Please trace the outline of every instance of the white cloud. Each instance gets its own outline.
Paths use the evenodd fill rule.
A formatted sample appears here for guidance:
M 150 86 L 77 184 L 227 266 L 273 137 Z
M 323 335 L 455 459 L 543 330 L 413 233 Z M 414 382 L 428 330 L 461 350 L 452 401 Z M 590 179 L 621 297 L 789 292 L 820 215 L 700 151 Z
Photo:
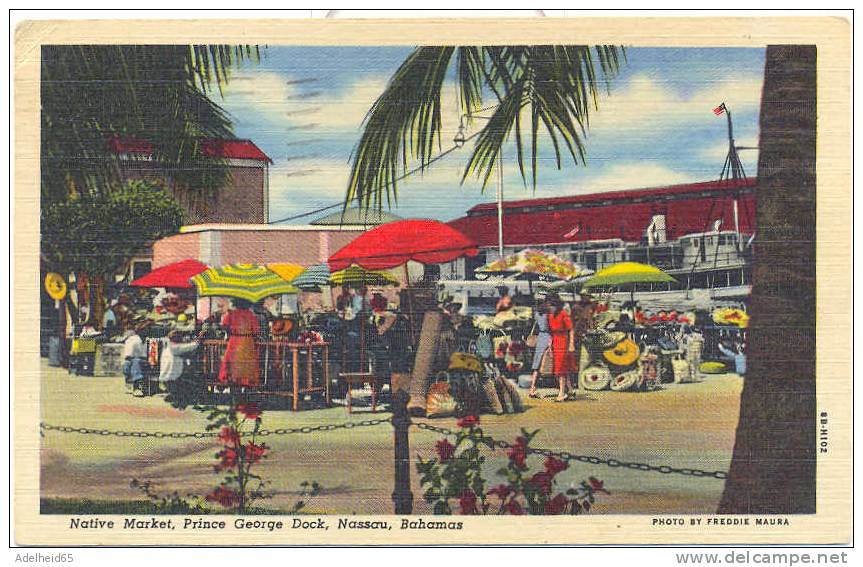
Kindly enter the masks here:
M 586 174 L 577 184 L 578 193 L 595 193 L 605 191 L 616 191 L 626 189 L 638 189 L 644 187 L 657 187 L 697 181 L 693 177 L 686 173 L 653 163 L 620 163 L 604 169 L 597 175 Z M 573 193 L 573 188 L 569 187 L 568 194 Z
M 282 75 L 273 72 L 257 71 L 242 71 L 232 76 L 230 81 L 224 89 L 224 99 L 222 103 L 226 110 L 235 115 L 239 109 L 245 114 L 251 111 L 271 120 L 281 120 L 290 121 L 297 113 L 308 106 L 308 102 L 301 99 L 299 89 Z
M 356 81 L 346 88 L 328 92 L 319 91 L 312 86 L 302 89 L 285 76 L 274 72 L 254 71 L 244 71 L 233 76 L 225 89 L 224 107 L 233 114 L 247 115 L 252 113 L 276 127 L 312 126 L 317 130 L 359 131 L 366 114 L 386 88 L 389 76 L 370 76 Z M 447 147 L 457 131 L 459 116 L 454 85 L 447 83 L 442 90 L 441 103 L 443 145 Z
M 699 153 L 699 157 L 705 161 L 716 162 L 724 160 L 728 153 L 728 144 L 726 139 L 704 149 Z M 743 161 L 757 162 L 758 150 L 750 150 L 746 149 L 738 152 Z M 754 138 L 747 138 L 742 140 L 735 140 L 735 145 L 750 148 L 758 146 L 758 140 Z
M 716 119 L 711 110 L 723 101 L 735 114 L 755 110 L 759 108 L 763 81 L 757 77 L 731 78 L 715 82 L 687 95 L 683 95 L 649 75 L 638 75 L 633 77 L 623 86 L 612 86 L 611 94 L 602 96 L 599 102 L 599 111 L 591 113 L 590 130 L 607 135 L 610 130 L 619 130 L 628 135 L 640 135 L 647 130 L 682 126 L 686 124 L 697 124 Z
M 333 159 L 295 159 L 271 167 L 269 180 L 271 198 L 282 200 L 293 201 L 298 195 L 313 196 L 317 199 L 343 199 L 348 181 L 351 165 L 347 160 Z M 442 189 L 459 187 L 464 165 L 463 161 L 453 157 L 452 161 L 443 161 L 431 167 L 421 174 L 419 172 L 399 182 L 399 189 L 406 188 L 405 191 L 437 191 Z M 506 171 L 512 175 L 517 175 L 516 169 Z M 469 181 L 465 185 L 473 184 Z
M 366 114 L 385 88 L 388 79 L 381 77 L 374 77 L 360 80 L 354 83 L 348 88 L 341 91 L 339 95 L 319 101 L 322 105 L 317 111 L 308 116 L 308 120 L 323 128 L 355 130 L 359 130 Z

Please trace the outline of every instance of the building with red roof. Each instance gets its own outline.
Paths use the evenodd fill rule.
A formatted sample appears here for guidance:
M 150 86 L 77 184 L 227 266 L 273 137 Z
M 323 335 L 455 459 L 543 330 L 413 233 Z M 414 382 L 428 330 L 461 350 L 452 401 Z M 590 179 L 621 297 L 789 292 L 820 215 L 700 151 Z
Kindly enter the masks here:
M 274 161 L 252 141 L 244 139 L 204 139 L 200 141 L 199 150 L 202 155 L 225 161 L 230 174 L 225 187 L 213 188 L 212 197 L 193 199 L 186 192 L 178 191 L 173 181 L 170 166 L 156 162 L 153 158 L 153 145 L 149 141 L 128 137 L 112 137 L 106 141 L 108 149 L 121 157 L 123 173 L 128 179 L 155 178 L 167 181 L 167 188 L 185 209 L 188 225 L 217 224 L 221 225 L 248 224 L 264 225 L 268 222 L 269 180 L 269 167 Z M 152 264 L 152 252 L 148 248 L 132 261 L 130 278 L 135 279 L 148 272 Z
M 544 198 L 504 202 L 504 243 L 507 248 L 546 245 L 558 245 L 565 248 L 567 244 L 591 241 L 616 239 L 632 243 L 646 238 L 646 230 L 655 216 L 665 216 L 665 239 L 673 240 L 687 234 L 710 231 L 718 219 L 723 229 L 734 229 L 734 201 L 738 200 L 738 224 L 740 233 L 751 234 L 754 230 L 754 199 L 755 179 L 748 178 L 737 181 L 714 181 L 645 189 L 627 190 L 552 198 Z M 494 247 L 498 245 L 497 208 L 496 203 L 485 203 L 472 207 L 466 215 L 448 223 L 484 247 Z
M 112 137 L 107 142 L 108 149 L 122 156 L 124 173 L 128 178 L 136 178 L 157 176 L 161 179 L 168 179 L 168 187 L 186 211 L 189 224 L 220 223 L 268 223 L 269 167 L 273 162 L 252 140 L 238 139 L 205 139 L 200 141 L 199 151 L 202 155 L 225 161 L 230 171 L 230 177 L 227 185 L 213 192 L 213 198 L 193 200 L 183 193 L 176 190 L 171 182 L 170 167 L 152 161 L 153 147 L 149 141 L 133 138 Z
M 503 203 L 503 233 L 504 253 L 509 254 L 529 247 L 538 248 L 564 256 L 590 270 L 598 270 L 615 262 L 634 261 L 653 264 L 676 276 L 686 287 L 713 287 L 723 281 L 732 286 L 735 281 L 748 280 L 748 245 L 755 230 L 755 202 L 756 178 L 746 178 L 548 198 L 507 201 Z M 479 244 L 483 252 L 476 258 L 441 271 L 444 276 L 455 279 L 471 277 L 474 269 L 498 256 L 497 203 L 485 203 L 472 207 L 465 216 L 448 223 Z

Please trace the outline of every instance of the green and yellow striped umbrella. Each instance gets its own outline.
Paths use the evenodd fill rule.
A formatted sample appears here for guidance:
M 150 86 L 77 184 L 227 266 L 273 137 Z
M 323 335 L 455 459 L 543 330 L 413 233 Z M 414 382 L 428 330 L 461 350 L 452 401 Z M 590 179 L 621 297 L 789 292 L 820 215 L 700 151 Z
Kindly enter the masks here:
M 384 271 L 367 270 L 357 265 L 351 265 L 349 267 L 331 274 L 329 281 L 331 284 L 342 285 L 371 285 L 375 286 L 398 285 L 398 280 L 390 274 Z
M 206 297 L 218 296 L 239 298 L 255 303 L 268 296 L 297 293 L 299 290 L 274 272 L 264 266 L 253 264 L 234 264 L 215 268 L 210 268 L 189 279 L 195 286 L 199 296 Z

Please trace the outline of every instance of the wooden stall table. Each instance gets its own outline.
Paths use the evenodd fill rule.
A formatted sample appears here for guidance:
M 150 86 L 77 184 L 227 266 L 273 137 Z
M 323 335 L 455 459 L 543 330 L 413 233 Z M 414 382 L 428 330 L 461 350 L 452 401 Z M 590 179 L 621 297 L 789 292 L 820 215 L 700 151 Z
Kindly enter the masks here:
M 373 372 L 345 372 L 339 374 L 339 379 L 344 380 L 347 387 L 346 403 L 348 414 L 352 413 L 352 385 L 360 385 L 369 384 L 372 392 L 371 394 L 372 412 L 376 412 L 376 378 Z
M 260 340 L 256 342 L 261 370 L 261 382 L 258 386 L 246 389 L 263 394 L 290 398 L 292 402 L 292 410 L 296 412 L 299 408 L 300 396 L 316 393 L 323 393 L 327 407 L 331 404 L 329 381 L 329 342 L 305 343 L 268 340 Z M 208 386 L 223 385 L 218 383 L 218 374 L 227 345 L 226 340 L 205 340 L 203 344 L 203 372 Z

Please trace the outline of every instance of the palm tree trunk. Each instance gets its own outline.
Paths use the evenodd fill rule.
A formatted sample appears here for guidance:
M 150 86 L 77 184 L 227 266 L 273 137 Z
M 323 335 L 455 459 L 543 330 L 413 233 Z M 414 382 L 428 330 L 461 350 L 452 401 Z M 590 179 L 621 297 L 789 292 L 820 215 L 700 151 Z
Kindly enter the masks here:
M 765 75 L 760 115 L 760 149 L 756 197 L 757 233 L 753 253 L 753 290 L 750 309 L 751 315 L 747 353 L 750 362 L 741 397 L 740 415 L 730 472 L 719 507 L 719 513 L 815 513 L 816 482 L 815 280 L 816 132 L 816 46 L 769 46 L 766 51 Z

